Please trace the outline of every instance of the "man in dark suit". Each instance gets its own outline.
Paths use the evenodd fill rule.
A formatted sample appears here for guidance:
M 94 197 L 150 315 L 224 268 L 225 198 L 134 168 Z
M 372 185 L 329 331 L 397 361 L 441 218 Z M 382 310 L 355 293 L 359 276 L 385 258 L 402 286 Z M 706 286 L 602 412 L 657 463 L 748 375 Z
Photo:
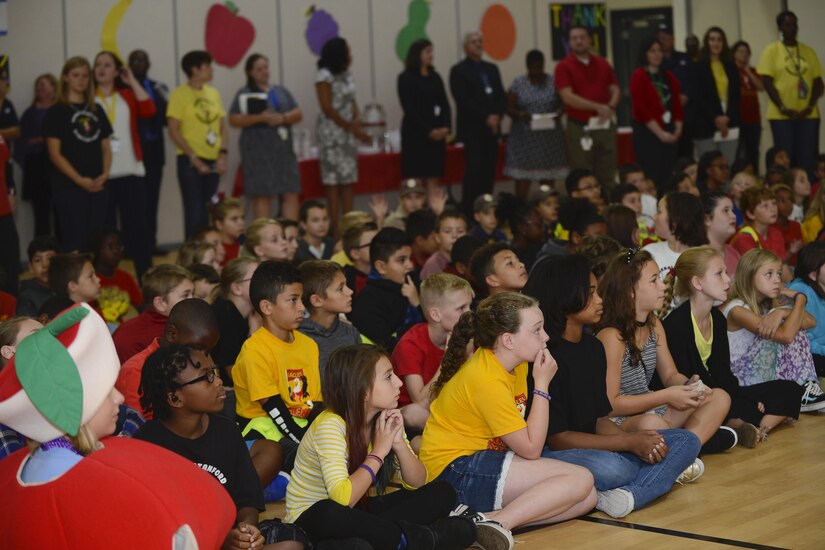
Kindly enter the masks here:
M 145 170 L 146 198 L 146 215 L 148 236 L 151 240 L 151 247 L 154 255 L 166 253 L 157 249 L 157 219 L 160 189 L 165 158 L 165 149 L 163 129 L 166 124 L 166 111 L 169 93 L 167 87 L 163 84 L 148 78 L 148 72 L 150 65 L 148 54 L 143 50 L 138 49 L 130 53 L 128 60 L 129 66 L 138 82 L 142 85 L 154 102 L 156 109 L 156 115 L 148 119 L 138 118 L 138 131 L 140 138 Z
M 462 211 L 471 216 L 474 201 L 479 195 L 492 193 L 498 152 L 498 142 L 500 121 L 506 106 L 506 98 L 499 71 L 496 65 L 482 60 L 483 48 L 483 35 L 479 32 L 469 32 L 463 41 L 466 58 L 451 68 L 450 75 L 450 88 L 457 107 L 457 139 L 464 144 L 466 165 L 462 188 Z

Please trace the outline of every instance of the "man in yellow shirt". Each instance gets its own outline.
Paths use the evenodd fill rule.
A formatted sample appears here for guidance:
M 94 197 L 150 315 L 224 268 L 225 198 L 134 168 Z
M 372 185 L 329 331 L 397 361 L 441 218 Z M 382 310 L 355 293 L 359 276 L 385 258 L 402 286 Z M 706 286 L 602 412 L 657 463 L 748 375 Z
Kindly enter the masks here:
M 208 52 L 195 50 L 187 53 L 182 58 L 181 65 L 188 78 L 187 82 L 174 90 L 170 95 L 166 113 L 170 137 L 176 145 L 178 178 L 181 191 L 184 213 L 185 235 L 187 239 L 197 231 L 209 225 L 209 220 L 207 207 L 217 190 L 220 176 L 224 174 L 227 166 L 227 126 L 219 92 L 207 84 L 213 79 L 212 56 Z

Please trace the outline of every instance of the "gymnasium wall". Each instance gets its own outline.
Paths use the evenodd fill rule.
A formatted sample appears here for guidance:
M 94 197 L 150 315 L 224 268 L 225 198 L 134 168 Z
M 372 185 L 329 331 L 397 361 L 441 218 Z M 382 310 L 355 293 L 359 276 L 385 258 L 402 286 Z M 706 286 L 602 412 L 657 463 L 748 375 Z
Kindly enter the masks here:
M 351 47 L 358 100 L 362 106 L 374 99 L 384 106 L 390 128 L 399 128 L 401 113 L 394 86 L 402 65 L 395 52 L 396 37 L 408 23 L 408 9 L 413 8 L 426 16 L 425 31 L 435 45 L 435 66 L 446 80 L 450 66 L 462 58 L 461 37 L 466 31 L 479 28 L 485 11 L 496 2 L 488 0 L 235 0 L 239 16 L 248 19 L 255 28 L 254 39 L 245 54 L 259 52 L 268 56 L 273 80 L 289 88 L 305 113 L 301 128 L 313 129 L 318 110 L 313 83 L 316 59 L 305 36 L 308 26 L 320 33 L 330 21 L 316 11 L 322 10 L 332 17 Z M 20 115 L 31 100 L 33 80 L 44 71 L 58 74 L 66 56 L 83 55 L 92 58 L 101 48 L 101 33 L 108 13 L 118 0 L 8 0 L 8 34 L 0 37 L 0 52 L 11 55 L 11 97 Z M 114 35 L 123 57 L 136 47 L 148 50 L 152 65 L 149 75 L 172 88 L 185 80 L 177 61 L 186 51 L 204 48 L 206 19 L 214 0 L 132 0 Z M 756 53 L 776 36 L 773 20 L 781 5 L 778 0 L 607 0 L 608 18 L 610 10 L 673 6 L 677 45 L 681 45 L 691 27 L 700 33 L 713 23 L 724 27 L 731 41 L 745 35 Z M 497 61 L 506 86 L 524 70 L 524 56 L 529 49 L 540 48 L 550 60 L 549 0 L 498 0 L 511 15 L 516 34 L 510 55 Z M 176 243 L 182 240 L 181 204 L 172 161 L 166 164 L 159 219 L 159 243 Z M 226 107 L 245 79 L 242 60 L 233 67 L 217 65 L 213 84 L 221 92 Z M 800 10 L 801 39 L 825 51 L 813 38 L 814 28 L 802 13 L 822 16 L 823 5 L 815 0 L 790 1 L 792 9 Z M 23 250 L 31 237 L 32 224 L 29 206 L 23 202 L 16 213 Z M 236 143 L 237 132 L 231 133 L 229 174 L 233 175 L 239 159 Z M 225 176 L 220 188 L 228 190 L 232 179 Z M 308 17 L 308 9 L 314 4 L 316 13 Z M 175 155 L 169 146 L 169 159 Z

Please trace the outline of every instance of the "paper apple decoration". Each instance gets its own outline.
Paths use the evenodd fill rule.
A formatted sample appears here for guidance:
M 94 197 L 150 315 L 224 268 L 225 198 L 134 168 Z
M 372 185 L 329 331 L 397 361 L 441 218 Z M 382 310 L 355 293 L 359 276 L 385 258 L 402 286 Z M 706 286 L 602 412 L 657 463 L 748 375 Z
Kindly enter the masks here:
M 322 9 L 316 9 L 313 4 L 307 12 L 308 21 L 305 36 L 308 45 L 310 49 L 316 56 L 320 56 L 323 45 L 329 40 L 339 36 L 339 25 L 329 13 Z
M 237 15 L 239 10 L 233 2 L 227 1 L 224 5 L 218 4 L 212 5 L 207 14 L 205 33 L 205 43 L 206 49 L 213 57 L 215 63 L 229 67 L 234 67 L 239 63 L 249 49 L 255 38 L 255 28 L 248 19 Z

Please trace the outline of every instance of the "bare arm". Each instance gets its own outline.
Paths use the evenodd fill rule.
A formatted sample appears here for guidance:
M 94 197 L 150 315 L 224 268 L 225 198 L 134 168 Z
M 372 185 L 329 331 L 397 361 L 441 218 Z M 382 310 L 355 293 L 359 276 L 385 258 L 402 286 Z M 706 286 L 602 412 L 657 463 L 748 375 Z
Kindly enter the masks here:
M 20 126 L 13 126 L 0 130 L 0 135 L 3 139 L 7 140 L 13 140 L 19 138 L 21 134 Z
M 198 172 L 203 175 L 209 173 L 209 167 L 199 158 L 197 156 L 194 151 L 183 138 L 180 129 L 180 121 L 172 117 L 167 117 L 167 125 L 171 139 L 184 153 Z
M 318 82 L 316 85 L 316 91 L 321 111 L 336 124 L 349 133 L 352 128 L 352 123 L 344 119 L 332 105 L 332 89 L 330 84 L 326 82 Z M 354 119 L 356 118 L 354 110 Z
M 512 433 L 501 436 L 502 441 L 517 454 L 526 459 L 538 459 L 541 455 L 547 436 L 547 430 L 549 422 L 549 400 L 537 395 L 533 401 L 530 413 L 526 423 L 526 427 Z M 550 381 L 557 371 L 557 364 L 546 348 L 539 352 L 533 367 L 534 389 L 547 393 Z
M 413 374 L 404 376 L 404 383 L 411 400 L 425 408 L 429 409 L 430 403 L 430 389 L 432 385 L 438 378 L 440 374 L 440 366 L 429 382 L 424 384 L 422 376 Z

